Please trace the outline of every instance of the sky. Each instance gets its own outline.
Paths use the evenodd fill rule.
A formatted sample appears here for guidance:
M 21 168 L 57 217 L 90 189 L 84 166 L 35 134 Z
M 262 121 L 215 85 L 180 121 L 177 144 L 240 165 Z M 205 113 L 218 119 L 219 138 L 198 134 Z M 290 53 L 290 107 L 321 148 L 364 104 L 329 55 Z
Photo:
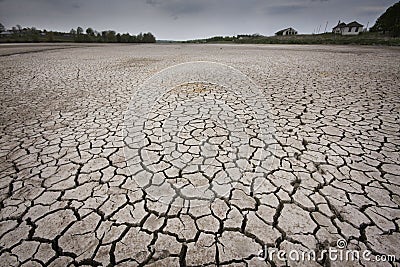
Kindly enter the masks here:
M 39 29 L 43 29 L 69 32 L 73 28 L 80 26 L 84 29 L 91 27 L 98 31 L 107 30 L 113 30 L 122 33 L 136 34 L 140 32 L 152 32 L 158 40 L 184 40 L 205 38 L 215 36 L 227 36 L 256 33 L 269 36 L 282 29 L 292 27 L 302 34 L 309 34 L 317 32 L 324 32 L 327 23 L 327 32 L 331 30 L 340 20 L 348 23 L 355 20 L 364 25 L 371 27 L 379 16 L 390 6 L 399 0 L 0 0 L 0 21 L 7 29 L 18 24 L 24 27 L 35 27 Z

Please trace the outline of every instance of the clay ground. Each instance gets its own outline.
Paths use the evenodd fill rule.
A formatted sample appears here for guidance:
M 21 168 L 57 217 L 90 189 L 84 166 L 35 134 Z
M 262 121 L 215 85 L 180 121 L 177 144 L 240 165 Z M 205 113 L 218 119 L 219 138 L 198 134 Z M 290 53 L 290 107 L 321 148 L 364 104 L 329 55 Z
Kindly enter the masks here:
M 59 45 L 7 45 L 0 48 L 0 266 L 180 266 L 278 266 L 286 264 L 276 258 L 263 261 L 256 258 L 263 247 L 321 253 L 341 240 L 347 243 L 346 250 L 371 251 L 372 258 L 382 255 L 395 255 L 395 261 L 380 263 L 363 259 L 352 261 L 332 261 L 326 255 L 315 261 L 287 262 L 289 266 L 394 266 L 400 261 L 400 48 L 345 46 L 234 45 Z M 153 156 L 127 159 L 124 150 L 133 141 L 125 136 L 126 115 L 132 105 L 148 105 L 150 100 L 144 97 L 138 98 L 137 90 L 149 78 L 165 68 L 191 61 L 210 61 L 230 65 L 250 78 L 262 90 L 264 107 L 252 107 L 241 100 L 241 88 L 233 90 L 213 84 L 186 84 L 166 93 L 160 90 L 154 113 L 144 125 L 134 128 L 134 132 L 146 137 L 137 144 Z M 158 138 L 157 129 L 180 118 L 187 118 L 175 137 L 171 132 L 168 140 Z M 261 113 L 270 122 L 268 140 L 261 138 L 256 129 L 264 126 L 252 116 Z M 235 130 L 225 129 L 224 125 L 238 118 L 248 138 L 235 138 Z M 231 77 L 222 75 L 220 80 L 233 83 Z M 242 155 L 237 146 L 246 147 L 248 153 Z M 266 157 L 259 156 L 260 149 L 266 152 Z

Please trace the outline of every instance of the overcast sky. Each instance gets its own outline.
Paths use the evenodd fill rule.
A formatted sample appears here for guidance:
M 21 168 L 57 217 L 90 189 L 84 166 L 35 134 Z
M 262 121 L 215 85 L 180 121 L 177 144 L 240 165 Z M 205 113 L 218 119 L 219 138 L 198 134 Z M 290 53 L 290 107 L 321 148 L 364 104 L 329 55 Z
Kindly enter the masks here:
M 122 33 L 127 32 L 134 34 L 141 32 L 151 32 L 159 39 L 166 39 L 181 40 L 202 38 L 220 35 L 231 35 L 259 33 L 265 35 L 273 35 L 276 31 L 288 27 L 293 27 L 300 33 L 313 33 L 319 28 L 322 33 L 328 20 L 328 31 L 340 20 L 346 22 L 357 21 L 366 26 L 368 22 L 370 27 L 374 24 L 378 16 L 397 1 L 393 0 L 268 0 L 0 0 L 0 22 L 8 28 L 18 24 L 24 27 L 34 26 L 41 29 L 68 31 L 79 26 L 85 29 L 91 27 L 98 31 L 112 29 Z

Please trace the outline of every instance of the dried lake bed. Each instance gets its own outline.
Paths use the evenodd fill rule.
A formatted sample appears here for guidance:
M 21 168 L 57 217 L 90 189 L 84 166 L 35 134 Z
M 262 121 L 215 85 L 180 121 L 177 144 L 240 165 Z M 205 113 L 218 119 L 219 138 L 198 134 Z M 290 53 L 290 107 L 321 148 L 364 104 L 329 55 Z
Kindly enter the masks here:
M 387 47 L 279 45 L 156 44 L 146 45 L 53 44 L 15 45 L 0 45 L 0 261 L 2 266 L 246 266 L 280 266 L 286 263 L 277 255 L 262 260 L 259 254 L 266 248 L 284 251 L 315 252 L 317 259 L 305 260 L 286 259 L 289 266 L 396 266 L 400 260 L 400 49 Z M 346 251 L 371 252 L 368 258 L 337 260 L 322 252 L 331 249 Z

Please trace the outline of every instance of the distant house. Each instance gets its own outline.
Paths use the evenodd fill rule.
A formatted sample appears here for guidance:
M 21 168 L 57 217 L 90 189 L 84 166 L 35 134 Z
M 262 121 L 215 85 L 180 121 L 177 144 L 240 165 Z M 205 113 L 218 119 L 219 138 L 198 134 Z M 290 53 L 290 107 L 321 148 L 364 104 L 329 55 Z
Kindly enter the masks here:
M 342 22 L 341 23 L 339 20 L 338 25 L 335 26 L 332 30 L 333 33 L 338 34 L 342 34 L 342 32 L 344 28 L 345 26 L 346 28 L 346 23 Z
M 339 21 L 338 25 L 333 28 L 332 31 L 334 33 L 344 35 L 357 35 L 361 32 L 363 31 L 363 25 L 355 21 L 352 22 L 348 24 L 342 22 L 342 23 Z
M 244 39 L 250 39 L 251 37 L 251 35 L 247 35 L 243 34 L 241 35 L 237 35 L 237 38 L 241 40 Z
M 297 35 L 298 32 L 294 29 L 290 27 L 291 28 L 287 28 L 279 31 L 275 33 L 276 36 L 291 35 Z
M 244 34 L 238 35 L 235 37 L 241 40 L 243 39 L 247 39 L 256 38 L 263 37 L 263 36 L 257 33 L 253 34 Z
M 1 31 L 0 36 L 9 36 L 13 34 L 13 32 L 7 31 L 3 32 L 2 33 Z

